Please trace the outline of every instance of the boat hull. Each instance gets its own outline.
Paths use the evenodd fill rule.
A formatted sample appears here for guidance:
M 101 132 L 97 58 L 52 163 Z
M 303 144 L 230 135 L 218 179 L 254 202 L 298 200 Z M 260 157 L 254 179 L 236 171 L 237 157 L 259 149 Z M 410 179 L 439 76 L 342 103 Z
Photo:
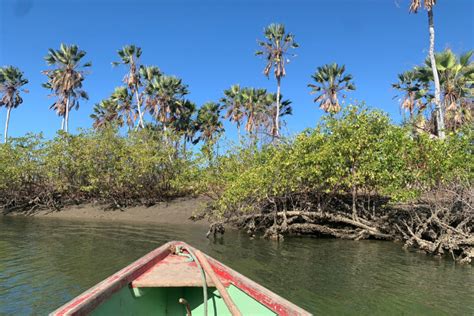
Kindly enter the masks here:
M 193 287 L 182 287 L 180 288 L 148 288 L 142 291 L 137 295 L 132 288 L 124 288 L 114 294 L 105 302 L 99 305 L 91 314 L 99 316 L 106 315 L 186 315 L 186 307 L 178 303 L 180 298 L 185 298 L 188 303 L 192 315 L 204 315 L 203 293 L 201 288 Z M 229 294 L 243 315 L 277 315 L 277 314 L 236 287 L 232 285 L 226 288 Z M 231 315 L 225 303 L 216 288 L 210 287 L 207 292 L 208 294 L 208 315 Z
M 190 267 L 195 267 L 195 272 L 199 273 L 196 263 L 173 254 L 171 250 L 181 246 L 193 252 L 198 250 L 182 242 L 172 241 L 154 250 L 80 295 L 50 314 L 55 316 L 66 315 L 183 315 L 190 311 L 193 315 L 203 315 L 204 309 L 202 282 L 198 282 L 197 277 L 190 274 L 183 274 L 181 279 L 178 274 L 172 278 L 173 282 L 166 278 L 167 270 L 172 276 L 174 264 L 174 270 L 185 270 Z M 213 271 L 243 315 L 309 315 L 311 314 L 228 267 L 209 256 L 205 256 Z M 213 283 L 208 279 L 207 284 L 207 303 L 208 315 L 231 315 L 221 295 L 216 289 Z M 154 279 L 153 272 L 165 278 Z M 187 304 L 179 303 L 183 298 Z

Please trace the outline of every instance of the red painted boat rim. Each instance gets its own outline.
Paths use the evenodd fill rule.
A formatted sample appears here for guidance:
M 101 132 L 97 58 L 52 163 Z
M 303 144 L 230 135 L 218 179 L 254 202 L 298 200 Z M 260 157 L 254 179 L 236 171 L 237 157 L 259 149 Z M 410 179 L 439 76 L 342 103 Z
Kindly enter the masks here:
M 184 246 L 194 251 L 195 248 L 183 242 L 177 241 L 171 241 L 157 248 L 111 276 L 79 295 L 50 314 L 55 316 L 70 315 L 83 315 L 92 312 L 98 305 L 107 300 L 110 296 L 126 286 L 130 286 L 131 282 L 146 271 L 152 267 L 158 262 L 170 254 L 170 249 L 174 246 Z M 205 255 L 214 271 L 225 284 L 232 284 L 254 299 L 279 315 L 312 315 L 306 311 L 239 273 L 230 268 L 213 258 Z

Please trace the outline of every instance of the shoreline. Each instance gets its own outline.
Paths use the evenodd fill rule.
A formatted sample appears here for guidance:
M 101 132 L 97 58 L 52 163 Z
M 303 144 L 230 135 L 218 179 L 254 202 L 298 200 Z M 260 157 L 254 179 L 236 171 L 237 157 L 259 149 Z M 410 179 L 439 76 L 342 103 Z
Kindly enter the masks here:
M 106 209 L 106 205 L 94 203 L 87 203 L 76 205 L 67 206 L 58 211 L 53 211 L 49 209 L 43 209 L 28 213 L 20 211 L 14 211 L 10 213 L 0 213 L 4 216 L 17 217 L 28 217 L 49 218 L 73 220 L 96 221 L 129 222 L 144 224 L 182 224 L 206 227 L 210 224 L 204 220 L 193 221 L 190 218 L 205 205 L 207 199 L 201 197 L 193 198 L 187 198 L 179 198 L 165 202 L 160 202 L 152 206 L 136 206 L 124 208 L 123 210 L 118 209 L 114 210 Z

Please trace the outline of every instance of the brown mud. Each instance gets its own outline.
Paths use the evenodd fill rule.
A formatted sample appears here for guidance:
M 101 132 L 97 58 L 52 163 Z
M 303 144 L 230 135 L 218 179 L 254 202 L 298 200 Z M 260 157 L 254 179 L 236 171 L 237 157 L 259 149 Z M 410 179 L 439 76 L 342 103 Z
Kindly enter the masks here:
M 65 206 L 59 210 L 43 209 L 36 210 L 29 212 L 22 211 L 4 212 L 3 214 L 7 216 L 24 216 L 65 219 L 86 220 L 122 221 L 131 222 L 153 224 L 188 224 L 205 226 L 210 224 L 205 220 L 200 220 L 196 221 L 192 219 L 193 215 L 203 208 L 207 201 L 207 199 L 200 197 L 195 198 L 180 198 L 165 202 L 161 202 L 149 207 L 145 206 L 141 206 L 129 207 L 121 209 L 110 209 L 105 205 L 94 203 L 88 203 L 76 205 Z

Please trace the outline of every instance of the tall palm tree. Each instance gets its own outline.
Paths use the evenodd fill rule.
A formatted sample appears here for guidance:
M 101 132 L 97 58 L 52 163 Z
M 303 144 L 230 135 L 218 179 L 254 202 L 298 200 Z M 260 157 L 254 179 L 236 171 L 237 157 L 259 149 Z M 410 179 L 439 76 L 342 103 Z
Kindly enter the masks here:
M 7 110 L 7 114 L 6 118 L 4 136 L 4 141 L 6 144 L 8 137 L 8 130 L 11 110 L 18 107 L 23 101 L 23 100 L 20 94 L 22 92 L 29 92 L 21 87 L 28 83 L 27 79 L 23 77 L 23 73 L 17 68 L 13 66 L 6 66 L 0 68 L 0 107 L 5 106 Z
M 245 129 L 254 139 L 256 141 L 257 134 L 259 129 L 263 124 L 267 117 L 266 114 L 267 114 L 266 101 L 267 93 L 266 89 L 252 88 L 244 88 L 241 90 L 242 96 L 242 102 L 245 115 L 247 120 L 246 122 Z M 272 121 L 272 125 L 274 125 L 273 116 Z
M 109 98 L 101 101 L 100 103 L 96 104 L 93 110 L 95 112 L 90 117 L 94 120 L 93 127 L 97 129 L 105 128 L 111 125 L 119 127 L 125 126 L 126 124 L 129 130 L 133 128 L 138 115 L 137 111 L 133 106 L 133 97 L 129 92 L 128 87 L 116 87 L 114 91 Z
M 224 97 L 220 100 L 223 109 L 227 110 L 224 116 L 225 119 L 236 122 L 240 138 L 240 125 L 245 122 L 245 129 L 255 141 L 259 132 L 265 133 L 273 137 L 276 134 L 274 120 L 277 108 L 281 112 L 277 115 L 281 118 L 292 113 L 291 104 L 290 100 L 279 100 L 280 106 L 276 108 L 276 103 L 278 98 L 277 94 L 269 94 L 266 89 L 262 89 L 247 87 L 242 88 L 238 85 L 234 85 L 224 91 Z
M 336 113 L 341 110 L 341 106 L 339 102 L 339 96 L 342 91 L 352 91 L 356 89 L 352 79 L 352 75 L 345 73 L 345 65 L 340 66 L 336 63 L 332 64 L 327 64 L 317 68 L 317 71 L 312 76 L 312 77 L 316 84 L 307 84 L 312 89 L 311 94 L 320 93 L 314 100 L 315 103 L 319 102 L 321 109 L 329 113 Z M 346 97 L 343 93 L 342 98 Z
M 183 84 L 181 79 L 173 76 L 161 75 L 148 84 L 145 90 L 146 94 L 146 108 L 157 121 L 161 123 L 164 131 L 166 131 L 170 124 L 174 120 L 174 116 L 178 115 L 181 110 L 181 106 L 185 96 L 189 93 L 187 85 Z
M 129 130 L 133 128 L 138 115 L 138 111 L 134 108 L 132 100 L 133 96 L 131 95 L 126 87 L 117 87 L 114 91 L 110 97 L 110 100 L 114 102 L 117 108 L 118 114 L 121 120 L 128 126 Z
M 140 70 L 139 59 L 142 53 L 141 48 L 134 45 L 126 45 L 121 49 L 117 51 L 121 61 L 116 62 L 112 62 L 112 66 L 117 66 L 121 64 L 128 66 L 128 72 L 124 78 L 124 82 L 129 88 L 136 99 L 136 106 L 138 114 L 138 127 L 144 128 L 143 115 L 141 107 L 141 101 L 140 94 L 139 90 L 141 85 L 139 68 Z
M 122 118 L 119 114 L 117 103 L 109 99 L 105 99 L 96 104 L 93 109 L 93 114 L 89 115 L 94 121 L 93 126 L 96 130 L 106 128 L 110 126 L 115 126 L 122 127 L 124 122 Z
M 156 78 L 158 78 L 162 75 L 161 70 L 157 67 L 152 65 L 150 66 L 141 65 L 139 69 L 139 73 L 141 78 L 143 79 L 144 83 L 143 83 L 145 87 Z
M 219 137 L 224 130 L 222 122 L 220 120 L 220 113 L 221 107 L 217 103 L 211 102 L 207 102 L 199 109 L 197 114 L 196 125 L 199 132 L 199 136 L 194 140 L 194 144 L 200 141 L 204 141 L 204 150 L 210 159 L 211 157 L 213 147 L 216 143 Z
M 391 86 L 400 92 L 400 94 L 394 97 L 399 99 L 401 111 L 408 111 L 409 115 L 408 123 L 412 126 L 414 135 L 415 134 L 421 131 L 426 132 L 432 130 L 423 115 L 423 111 L 426 109 L 431 97 L 429 91 L 429 84 L 427 80 L 423 79 L 420 75 L 420 67 L 416 67 L 413 69 L 402 73 L 398 75 L 398 81 Z
M 290 56 L 288 52 L 290 48 L 297 48 L 298 46 L 294 39 L 294 35 L 290 33 L 286 33 L 284 24 L 278 24 L 272 23 L 264 29 L 264 33 L 265 41 L 258 41 L 261 50 L 257 51 L 255 55 L 265 55 L 267 62 L 263 72 L 268 78 L 272 68 L 273 68 L 275 77 L 277 81 L 277 98 L 274 122 L 275 128 L 273 129 L 275 134 L 272 136 L 275 138 L 279 137 L 279 121 L 281 90 L 281 80 L 286 74 L 285 66 L 289 61 Z
M 191 140 L 192 138 L 194 128 L 193 123 L 194 125 L 193 116 L 196 111 L 196 105 L 192 101 L 185 99 L 177 102 L 177 106 L 179 106 L 179 110 L 174 113 L 171 123 L 171 127 L 175 132 L 179 134 L 183 134 L 187 140 Z
M 404 72 L 398 75 L 398 82 L 391 84 L 393 88 L 401 92 L 403 94 L 395 96 L 400 98 L 400 105 L 401 109 L 409 112 L 410 120 L 411 121 L 415 113 L 416 107 L 422 110 L 424 106 L 421 101 L 422 93 L 427 89 L 426 85 L 420 80 L 417 69 L 415 69 Z
M 46 63 L 54 68 L 42 72 L 49 78 L 47 82 L 42 86 L 51 90 L 56 99 L 51 108 L 55 109 L 58 114 L 63 117 L 62 129 L 68 133 L 69 113 L 72 108 L 78 109 L 79 105 L 79 99 L 88 99 L 87 93 L 81 88 L 86 74 L 85 68 L 91 67 L 91 62 L 80 64 L 82 58 L 86 55 L 85 51 L 79 49 L 77 45 L 69 45 L 61 44 L 59 50 L 50 49 L 45 58 Z
M 250 88 L 243 88 L 241 91 L 242 106 L 244 115 L 247 119 L 245 127 L 246 130 L 256 143 L 257 139 L 257 134 L 263 134 L 271 136 L 273 138 L 276 133 L 275 128 L 274 119 L 276 115 L 276 110 L 279 109 L 278 117 L 281 117 L 292 114 L 291 102 L 288 100 L 282 100 L 282 96 L 280 94 L 280 107 L 275 106 L 278 98 L 277 94 L 269 94 L 266 89 Z
M 243 106 L 243 99 L 241 91 L 240 85 L 232 85 L 230 88 L 224 91 L 224 97 L 220 101 L 223 107 L 227 110 L 224 116 L 225 119 L 229 119 L 230 122 L 235 122 L 237 126 L 238 136 L 240 142 L 241 134 L 241 125 L 244 118 L 245 114 Z
M 454 131 L 462 125 L 472 121 L 472 100 L 474 92 L 474 63 L 470 60 L 474 52 L 470 51 L 458 57 L 450 50 L 449 49 L 435 55 L 436 66 L 439 77 L 441 94 L 442 97 L 441 104 L 445 112 L 445 124 L 448 129 Z M 420 67 L 418 72 L 421 79 L 427 82 L 432 82 L 433 78 L 431 70 L 431 59 L 427 58 L 425 62 L 425 67 Z
M 263 126 L 267 132 L 268 130 L 270 135 L 275 135 L 274 127 L 275 128 L 274 124 L 272 124 L 273 120 L 272 118 L 275 117 L 275 113 L 276 109 L 275 104 L 277 100 L 277 96 L 275 93 L 265 94 L 264 102 L 263 119 L 262 117 Z M 288 115 L 292 115 L 292 109 L 290 100 L 283 100 L 283 95 L 281 95 L 281 100 L 282 98 L 281 104 L 279 110 L 280 110 L 279 117 L 282 118 Z M 282 119 L 282 125 L 284 122 Z
M 445 135 L 444 109 L 441 103 L 440 81 L 439 78 L 435 60 L 435 51 L 434 47 L 435 43 L 435 33 L 434 24 L 433 9 L 436 3 L 436 0 L 423 0 L 425 10 L 426 10 L 428 15 L 429 37 L 429 58 L 431 62 L 431 68 L 434 81 L 435 90 L 434 99 L 435 108 L 436 112 L 437 130 L 437 134 L 439 138 L 444 139 Z M 409 11 L 413 13 L 417 13 L 421 6 L 421 0 L 411 0 Z
M 192 141 L 195 135 L 196 131 L 196 122 L 194 118 L 196 111 L 196 104 L 188 100 L 183 100 L 179 102 L 179 111 L 176 112 L 173 118 L 172 125 L 173 130 L 179 135 L 181 135 L 183 139 L 183 153 L 186 154 L 186 144 Z

